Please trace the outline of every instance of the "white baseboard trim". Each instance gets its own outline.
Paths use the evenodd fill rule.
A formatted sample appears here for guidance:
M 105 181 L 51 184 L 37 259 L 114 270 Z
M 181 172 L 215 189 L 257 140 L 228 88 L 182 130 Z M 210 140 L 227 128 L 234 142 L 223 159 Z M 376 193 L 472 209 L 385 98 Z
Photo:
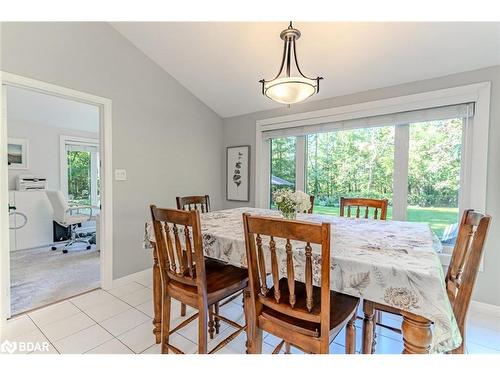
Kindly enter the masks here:
M 147 269 L 116 279 L 113 280 L 112 284 L 112 288 L 116 288 L 116 287 L 138 280 L 136 279 L 140 279 L 148 277 L 152 272 L 152 268 L 147 268 Z
M 489 304 L 477 301 L 472 300 L 470 304 L 470 311 L 492 315 L 494 315 L 500 317 L 500 306 L 496 305 Z

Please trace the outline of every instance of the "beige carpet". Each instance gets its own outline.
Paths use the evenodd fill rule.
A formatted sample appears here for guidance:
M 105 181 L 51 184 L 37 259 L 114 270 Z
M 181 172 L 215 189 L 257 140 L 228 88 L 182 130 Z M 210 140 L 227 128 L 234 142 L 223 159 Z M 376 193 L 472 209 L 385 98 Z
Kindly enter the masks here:
M 99 252 L 95 250 L 95 244 L 90 251 L 76 244 L 67 254 L 62 254 L 61 250 L 50 251 L 50 247 L 38 248 L 11 252 L 11 314 L 13 315 L 59 301 L 64 299 L 95 288 L 99 286 L 100 273 L 99 260 Z

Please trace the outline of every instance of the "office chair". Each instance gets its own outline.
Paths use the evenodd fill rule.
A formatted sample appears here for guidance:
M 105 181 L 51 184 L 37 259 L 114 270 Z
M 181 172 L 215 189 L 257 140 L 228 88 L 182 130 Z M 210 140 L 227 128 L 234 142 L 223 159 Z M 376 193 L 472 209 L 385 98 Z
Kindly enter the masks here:
M 76 238 L 76 227 L 80 224 L 91 220 L 94 216 L 94 210 L 99 209 L 98 207 L 89 205 L 78 206 L 70 207 L 66 199 L 61 191 L 51 191 L 47 190 L 46 193 L 53 209 L 53 220 L 65 227 L 70 229 L 71 237 L 69 241 L 65 245 L 62 251 L 65 255 L 71 246 L 76 243 L 83 243 L 87 244 L 86 250 L 92 249 L 89 239 Z M 80 210 L 88 210 L 87 214 L 80 213 Z M 52 246 L 52 250 L 56 250 L 56 246 Z

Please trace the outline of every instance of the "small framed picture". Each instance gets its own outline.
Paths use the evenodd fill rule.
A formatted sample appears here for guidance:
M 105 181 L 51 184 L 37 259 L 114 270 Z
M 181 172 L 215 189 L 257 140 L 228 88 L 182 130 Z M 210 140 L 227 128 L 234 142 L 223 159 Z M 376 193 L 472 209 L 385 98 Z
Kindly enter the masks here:
M 227 147 L 226 156 L 226 199 L 230 201 L 242 201 L 249 202 L 250 176 L 250 145 L 245 145 L 243 146 L 233 146 Z
M 8 165 L 10 169 L 29 169 L 29 143 L 28 139 L 16 138 L 8 138 L 8 144 L 7 148 L 8 154 Z

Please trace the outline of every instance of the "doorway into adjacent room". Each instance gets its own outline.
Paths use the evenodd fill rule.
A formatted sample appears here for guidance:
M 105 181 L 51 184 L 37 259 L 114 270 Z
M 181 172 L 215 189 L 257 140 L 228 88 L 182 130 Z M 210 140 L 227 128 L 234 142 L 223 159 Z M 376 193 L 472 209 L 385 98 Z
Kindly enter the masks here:
M 106 99 L 95 97 L 96 101 L 81 99 L 87 95 L 61 88 L 76 97 L 25 85 L 10 84 L 4 81 L 2 87 L 3 105 L 4 111 L 2 125 L 6 134 L 9 223 L 9 250 L 2 249 L 2 259 L 9 259 L 7 272 L 2 268 L 2 290 L 8 284 L 9 305 L 3 308 L 3 316 L 7 318 L 63 300 L 110 283 L 112 273 L 111 264 L 111 249 L 104 249 L 109 225 L 103 216 L 105 209 L 105 186 L 104 159 L 107 155 L 103 138 L 104 110 L 111 110 Z M 58 91 L 56 86 L 40 83 Z M 105 128 L 110 128 L 109 120 Z M 39 82 L 33 80 L 35 87 Z

